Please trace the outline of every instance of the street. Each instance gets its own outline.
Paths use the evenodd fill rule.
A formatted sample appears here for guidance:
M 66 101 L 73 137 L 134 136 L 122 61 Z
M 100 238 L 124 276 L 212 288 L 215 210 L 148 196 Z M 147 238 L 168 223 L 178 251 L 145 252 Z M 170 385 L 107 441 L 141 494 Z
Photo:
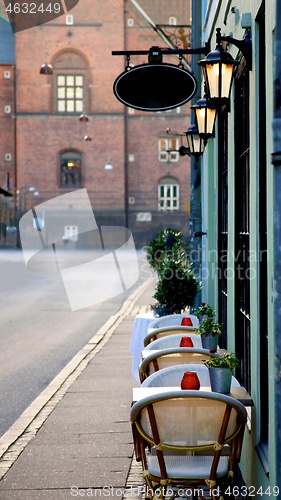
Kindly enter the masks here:
M 138 252 L 140 277 L 137 283 L 126 291 L 99 304 L 73 311 L 71 310 L 61 274 L 41 274 L 30 271 L 25 264 L 21 250 L 0 250 L 0 303 L 1 317 L 0 340 L 1 344 L 0 357 L 0 437 L 4 434 L 22 413 L 84 345 L 88 342 L 111 315 L 116 313 L 124 301 L 143 280 L 148 278 L 149 272 L 147 263 L 142 252 Z

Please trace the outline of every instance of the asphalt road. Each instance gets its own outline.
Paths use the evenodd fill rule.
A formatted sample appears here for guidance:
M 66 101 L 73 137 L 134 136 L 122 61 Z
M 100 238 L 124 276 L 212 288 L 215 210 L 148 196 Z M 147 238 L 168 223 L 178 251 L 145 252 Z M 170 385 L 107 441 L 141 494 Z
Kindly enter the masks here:
M 149 267 L 142 252 L 138 253 L 140 277 L 138 281 L 128 290 L 101 303 L 72 311 L 70 305 L 61 274 L 42 274 L 30 271 L 25 264 L 21 250 L 0 250 L 0 411 L 0 437 L 4 434 L 23 412 L 72 358 L 94 335 L 107 320 L 110 316 L 118 311 L 124 301 L 136 287 L 149 277 Z

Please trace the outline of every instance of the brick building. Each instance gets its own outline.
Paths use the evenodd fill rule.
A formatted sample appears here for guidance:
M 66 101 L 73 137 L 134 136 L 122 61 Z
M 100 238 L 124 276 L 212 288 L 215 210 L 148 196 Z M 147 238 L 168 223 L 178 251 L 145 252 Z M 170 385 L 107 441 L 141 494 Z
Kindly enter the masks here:
M 11 188 L 17 206 L 17 217 L 28 209 L 53 197 L 83 187 L 87 189 L 98 224 L 126 224 L 132 230 L 137 245 L 142 246 L 164 226 L 179 227 L 188 235 L 190 187 L 190 160 L 188 156 L 181 157 L 177 152 L 181 144 L 186 145 L 186 138 L 180 136 L 190 125 L 190 111 L 189 104 L 165 112 L 148 112 L 125 107 L 113 94 L 113 84 L 118 75 L 124 71 L 126 62 L 124 56 L 112 56 L 112 50 L 148 50 L 153 45 L 189 47 L 190 0 L 146 0 L 106 0 L 102 2 L 95 0 L 81 0 L 69 13 L 39 26 L 16 32 L 13 38 L 10 27 L 10 45 L 15 39 L 15 78 L 11 67 L 11 78 L 5 82 L 6 66 L 1 65 L 0 108 L 1 145 L 0 185 Z M 39 69 L 46 58 L 53 68 L 53 75 L 39 75 Z M 130 65 L 134 66 L 148 62 L 147 55 L 131 56 Z M 178 63 L 178 56 L 164 57 L 165 62 Z M 3 105 L 10 106 L 9 121 L 3 113 Z M 89 117 L 88 123 L 78 119 L 83 112 Z M 114 168 L 104 168 L 106 164 Z
M 15 180 L 14 160 L 15 142 L 15 125 L 14 114 L 15 104 L 14 81 L 14 64 L 15 60 L 14 47 L 14 36 L 9 25 L 4 19 L 0 17 L 0 36 L 1 40 L 0 51 L 0 89 L 1 94 L 0 119 L 0 129 L 1 133 L 0 150 L 0 170 L 1 174 L 0 181 L 0 241 L 6 242 L 7 234 L 6 227 L 12 222 L 13 212 L 13 198 L 10 192 L 12 188 L 11 176 Z

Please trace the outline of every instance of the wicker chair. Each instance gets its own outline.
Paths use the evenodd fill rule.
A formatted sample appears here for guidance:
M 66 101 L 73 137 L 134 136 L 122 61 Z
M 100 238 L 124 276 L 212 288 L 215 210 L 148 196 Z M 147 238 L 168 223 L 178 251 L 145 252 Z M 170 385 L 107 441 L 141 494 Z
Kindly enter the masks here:
M 141 383 L 149 376 L 153 373 L 166 367 L 171 366 L 185 364 L 203 364 L 203 359 L 209 359 L 217 355 L 210 353 L 210 351 L 203 349 L 179 347 L 177 348 L 170 348 L 164 349 L 157 351 L 152 352 L 141 361 L 139 365 L 139 375 Z
M 200 387 L 206 387 L 210 386 L 210 382 L 209 371 L 206 365 L 200 364 L 193 364 L 189 363 L 191 364 L 186 364 L 170 366 L 157 371 L 153 373 L 142 382 L 142 387 L 180 387 L 182 378 L 185 371 L 196 371 L 198 377 L 200 382 Z M 232 387 L 236 387 L 240 386 L 238 380 L 234 377 L 232 377 L 232 381 L 231 383 Z
M 191 332 L 185 332 L 182 334 L 175 334 L 162 337 L 159 338 L 149 343 L 145 348 L 145 350 L 156 350 L 173 347 L 179 347 L 180 345 L 181 340 L 183 336 L 188 335 L 191 339 L 195 348 L 202 348 L 202 345 L 201 336 Z
M 240 459 L 244 430 L 247 419 L 247 414 L 244 406 L 233 397 L 200 391 L 187 391 L 176 390 L 163 394 L 158 394 L 144 398 L 133 404 L 130 415 L 131 419 L 136 457 L 142 464 L 143 473 L 146 486 L 146 497 L 151 499 L 168 497 L 173 499 L 173 494 L 182 497 L 184 491 L 195 492 L 201 500 L 205 500 L 210 493 L 212 500 L 216 500 L 219 486 L 221 496 L 232 482 L 236 465 Z
M 149 331 L 153 329 L 154 328 L 158 329 L 167 326 L 177 326 L 181 325 L 181 322 L 184 317 L 188 317 L 191 319 L 193 327 L 197 327 L 199 323 L 198 319 L 195 315 L 191 315 L 187 313 L 183 313 L 181 314 L 173 314 L 160 317 L 154 320 L 149 326 Z
M 169 326 L 156 329 L 149 331 L 148 332 L 144 339 L 144 347 L 145 347 L 151 342 L 159 338 L 167 336 L 176 334 L 187 335 L 194 333 L 195 335 L 195 327 L 183 326 L 178 325 L 180 326 Z

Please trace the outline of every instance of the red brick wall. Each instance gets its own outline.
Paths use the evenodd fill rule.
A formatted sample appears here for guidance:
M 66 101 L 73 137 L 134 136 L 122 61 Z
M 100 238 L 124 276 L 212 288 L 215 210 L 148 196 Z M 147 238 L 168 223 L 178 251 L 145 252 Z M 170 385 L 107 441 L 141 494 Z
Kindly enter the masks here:
M 15 183 L 15 173 L 14 128 L 15 124 L 14 113 L 14 68 L 10 65 L 0 65 L 0 138 L 1 136 L 0 145 L 0 186 L 5 186 L 6 189 L 7 176 L 8 174 L 10 181 L 10 189 L 13 190 Z M 7 161 L 5 158 L 6 153 L 11 155 L 11 160 Z M 10 106 L 11 111 L 7 113 L 7 108 L 5 111 L 5 106 Z M 9 72 L 10 78 L 5 78 L 5 74 L 7 77 Z
M 113 95 L 113 81 L 124 69 L 124 56 L 111 56 L 112 50 L 125 50 L 124 29 L 124 11 L 122 2 L 115 0 L 81 0 L 70 13 L 74 15 L 74 25 L 66 25 L 64 15 L 47 24 L 16 33 L 17 113 L 17 155 L 18 187 L 33 184 L 40 193 L 36 203 L 65 192 L 59 185 L 59 153 L 72 148 L 82 154 L 82 185 L 95 194 L 95 203 L 102 206 L 106 198 L 109 209 L 124 208 L 125 151 L 136 159 L 128 164 L 128 196 L 138 196 L 139 191 L 149 193 L 148 199 L 153 198 L 153 208 L 148 203 L 143 206 L 144 211 L 157 207 L 157 188 L 159 179 L 167 175 L 175 177 L 180 182 L 180 209 L 186 211 L 190 195 L 189 157 L 185 156 L 176 164 L 159 164 L 158 159 L 157 140 L 159 134 L 169 128 L 173 131 L 184 132 L 190 124 L 188 104 L 181 108 L 181 113 L 158 114 L 137 111 L 128 117 L 127 147 L 125 143 L 125 108 Z M 54 65 L 58 55 L 65 50 L 73 50 L 81 55 L 86 64 L 85 110 L 90 119 L 88 124 L 79 121 L 79 115 L 60 115 L 55 113 L 55 76 L 39 75 L 39 69 L 45 58 L 46 48 L 48 52 L 48 61 Z M 148 49 L 153 45 L 166 46 L 130 3 L 126 1 L 127 17 L 134 19 L 134 25 L 126 30 L 127 46 L 131 49 Z M 156 23 L 168 23 L 169 15 L 176 15 L 179 24 L 189 24 L 189 2 L 184 1 L 176 2 L 158 0 L 139 2 Z M 139 56 L 132 64 L 147 63 L 147 56 Z M 108 159 L 114 167 L 112 171 L 103 170 Z M 83 139 L 87 133 L 92 140 L 87 142 Z M 174 55 L 172 60 L 176 65 L 179 61 Z

